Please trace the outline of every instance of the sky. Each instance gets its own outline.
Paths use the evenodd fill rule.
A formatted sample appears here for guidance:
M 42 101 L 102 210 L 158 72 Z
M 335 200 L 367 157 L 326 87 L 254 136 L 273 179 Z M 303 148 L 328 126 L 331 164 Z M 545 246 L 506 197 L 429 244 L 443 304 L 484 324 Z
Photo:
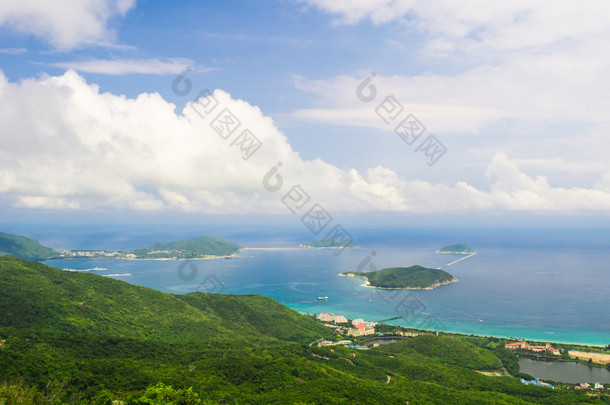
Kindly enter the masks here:
M 608 223 L 610 208 L 610 77 L 610 5 L 605 1 L 532 1 L 306 0 L 210 1 L 84 0 L 66 5 L 58 0 L 7 0 L 0 5 L 0 205 L 3 221 L 50 217 L 75 219 L 140 217 L 149 219 L 202 217 L 240 221 L 250 218 L 293 218 L 307 225 L 307 215 L 349 218 L 351 222 L 383 220 L 393 224 L 396 218 L 467 218 L 482 223 L 513 222 L 515 217 L 547 224 L 566 218 L 573 223 Z

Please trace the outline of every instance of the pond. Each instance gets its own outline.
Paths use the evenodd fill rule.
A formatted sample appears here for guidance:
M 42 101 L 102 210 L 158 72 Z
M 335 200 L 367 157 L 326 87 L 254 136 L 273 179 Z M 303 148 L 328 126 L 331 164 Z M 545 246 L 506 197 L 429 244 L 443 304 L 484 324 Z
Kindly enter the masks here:
M 542 380 L 549 380 L 567 383 L 579 383 L 584 382 L 593 383 L 598 382 L 602 384 L 610 384 L 610 372 L 607 368 L 593 367 L 581 363 L 565 362 L 553 362 L 537 361 L 529 359 L 519 359 L 519 365 L 522 373 L 526 373 L 534 377 L 540 378 Z

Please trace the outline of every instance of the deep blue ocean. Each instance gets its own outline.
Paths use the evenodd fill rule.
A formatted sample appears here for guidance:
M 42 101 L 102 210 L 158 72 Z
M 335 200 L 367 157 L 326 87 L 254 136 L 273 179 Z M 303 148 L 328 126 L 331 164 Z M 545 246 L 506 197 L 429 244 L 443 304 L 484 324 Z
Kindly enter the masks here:
M 313 239 L 304 229 L 242 228 L 161 227 L 142 225 L 138 227 L 104 228 L 30 228 L 26 235 L 35 237 L 53 248 L 126 249 L 145 247 L 156 242 L 190 238 L 201 235 L 217 235 L 251 249 L 244 249 L 233 259 L 191 261 L 144 261 L 79 259 L 49 260 L 47 264 L 62 269 L 85 270 L 98 267 L 108 270 L 88 270 L 101 275 L 132 274 L 115 278 L 162 291 L 181 294 L 196 291 L 216 292 L 226 294 L 259 294 L 271 297 L 298 311 L 305 313 L 334 312 L 353 318 L 376 321 L 403 316 L 388 323 L 461 333 L 600 345 L 610 344 L 610 234 L 607 229 L 573 229 L 559 228 L 537 229 L 489 228 L 370 228 L 349 230 L 362 247 L 338 252 L 324 249 L 299 249 L 298 245 Z M 458 278 L 460 282 L 430 290 L 379 290 L 363 286 L 361 279 L 337 276 L 342 272 L 360 269 L 364 271 L 415 264 L 443 269 Z M 435 253 L 441 246 L 464 242 L 478 253 L 451 266 L 445 265 L 463 256 Z M 317 300 L 318 296 L 328 296 L 328 300 Z M 256 248 L 283 248 L 262 251 Z

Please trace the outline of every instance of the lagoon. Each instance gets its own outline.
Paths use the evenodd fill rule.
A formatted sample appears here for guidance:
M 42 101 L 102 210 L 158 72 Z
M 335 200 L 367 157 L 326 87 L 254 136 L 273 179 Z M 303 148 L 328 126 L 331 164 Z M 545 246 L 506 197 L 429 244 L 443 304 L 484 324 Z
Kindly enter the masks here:
M 610 371 L 606 368 L 594 367 L 579 363 L 569 362 L 549 362 L 526 359 L 520 359 L 519 364 L 522 373 L 526 373 L 534 377 L 540 378 L 542 380 L 548 380 L 567 383 L 588 383 L 592 384 L 596 382 L 603 384 L 610 384 Z

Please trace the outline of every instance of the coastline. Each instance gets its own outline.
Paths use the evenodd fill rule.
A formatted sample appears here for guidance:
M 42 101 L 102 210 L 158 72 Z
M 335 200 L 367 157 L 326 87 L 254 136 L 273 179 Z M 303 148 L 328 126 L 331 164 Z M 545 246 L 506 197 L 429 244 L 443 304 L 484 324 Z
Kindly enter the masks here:
M 438 281 L 427 287 L 383 287 L 375 286 L 371 285 L 367 277 L 365 276 L 346 273 L 338 273 L 339 276 L 364 278 L 365 282 L 362 286 L 366 287 L 382 289 L 387 290 L 432 290 L 441 286 L 459 282 L 459 280 L 455 277 L 450 280 L 442 282 L 438 282 Z
M 79 259 L 108 260 L 117 260 L 140 261 L 154 261 L 185 260 L 207 260 L 224 259 L 228 259 L 235 258 L 239 252 L 230 255 L 218 256 L 210 255 L 202 257 L 188 258 L 169 257 L 165 258 L 139 258 L 117 257 L 93 257 L 83 256 L 61 257 L 57 257 L 45 259 L 40 262 L 43 262 L 49 260 Z
M 470 331 L 454 329 L 449 328 L 444 330 L 439 330 L 439 333 L 462 336 L 474 336 L 486 338 L 496 338 L 514 341 L 520 341 L 525 340 L 534 344 L 542 344 L 547 343 L 563 345 L 571 345 L 582 346 L 597 349 L 602 349 L 606 347 L 606 345 L 587 342 L 582 342 L 558 339 L 549 339 L 545 338 L 514 335 L 499 333 L 478 333 Z M 418 325 L 404 325 L 385 322 L 380 322 L 386 325 L 395 326 L 419 330 L 427 332 L 436 332 L 436 330 L 418 328 Z M 294 308 L 292 305 L 285 304 L 285 305 L 303 315 L 314 316 L 315 314 Z M 350 319 L 367 318 L 367 315 L 350 314 L 352 315 L 347 317 Z M 339 312 L 343 313 L 346 311 L 341 311 Z M 598 354 L 598 352 L 592 352 Z

